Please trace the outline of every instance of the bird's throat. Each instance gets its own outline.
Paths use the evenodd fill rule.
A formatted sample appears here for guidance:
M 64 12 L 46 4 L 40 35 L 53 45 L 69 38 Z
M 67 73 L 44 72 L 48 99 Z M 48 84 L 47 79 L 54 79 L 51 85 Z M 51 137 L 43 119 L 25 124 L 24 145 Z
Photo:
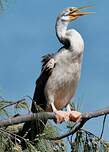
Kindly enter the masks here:
M 67 42 L 68 44 L 68 41 L 65 36 L 66 34 L 67 29 L 68 25 L 68 22 L 65 22 L 59 19 L 58 21 L 57 19 L 56 25 L 55 29 L 56 27 L 56 34 L 59 40 L 62 44 L 66 45 Z

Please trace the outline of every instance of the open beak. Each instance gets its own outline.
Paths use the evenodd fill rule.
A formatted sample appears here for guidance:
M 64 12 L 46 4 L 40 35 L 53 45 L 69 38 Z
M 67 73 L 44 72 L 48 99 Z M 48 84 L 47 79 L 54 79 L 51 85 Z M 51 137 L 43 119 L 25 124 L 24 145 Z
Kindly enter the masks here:
M 86 8 L 91 8 L 93 6 L 84 6 L 79 8 L 78 8 L 74 10 L 69 13 L 70 20 L 72 20 L 77 17 L 85 15 L 92 14 L 94 12 L 88 12 L 84 11 L 86 12 L 82 11 L 84 12 L 80 11 Z

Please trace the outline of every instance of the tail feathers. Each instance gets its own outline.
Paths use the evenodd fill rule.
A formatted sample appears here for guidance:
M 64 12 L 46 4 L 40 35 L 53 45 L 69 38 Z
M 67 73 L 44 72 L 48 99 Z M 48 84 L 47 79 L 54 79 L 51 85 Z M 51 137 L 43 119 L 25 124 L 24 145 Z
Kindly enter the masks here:
M 29 141 L 33 141 L 36 137 L 36 136 L 41 134 L 42 132 L 43 134 L 43 131 L 47 122 L 48 121 L 44 119 L 42 120 L 35 120 L 31 122 L 27 122 L 25 123 L 21 132 L 19 132 L 19 135 L 25 138 L 31 140 Z

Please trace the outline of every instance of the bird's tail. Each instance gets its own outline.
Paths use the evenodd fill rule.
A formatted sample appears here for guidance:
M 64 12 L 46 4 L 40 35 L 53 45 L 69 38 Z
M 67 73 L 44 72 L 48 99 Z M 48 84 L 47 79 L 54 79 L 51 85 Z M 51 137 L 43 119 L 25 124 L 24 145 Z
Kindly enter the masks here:
M 29 139 L 30 141 L 34 141 L 37 135 L 40 135 L 43 131 L 47 122 L 47 120 L 43 120 L 39 121 L 41 120 L 36 120 L 35 122 L 35 120 L 31 122 L 25 122 L 25 123 L 22 130 L 20 131 L 19 131 L 18 135 L 24 138 L 19 139 L 21 140 L 21 146 L 24 151 L 27 147 L 26 141 L 23 139 Z
M 30 122 L 25 122 L 25 123 L 21 132 L 22 133 L 18 134 L 25 138 L 31 140 L 29 141 L 33 141 L 36 137 L 36 135 L 41 135 L 39 134 L 43 133 L 43 131 L 47 122 L 47 119 L 43 118 L 42 117 L 40 121 L 40 119 L 34 120 Z M 37 103 L 33 101 L 31 110 L 33 113 L 37 113 L 45 110 L 42 109 L 42 108 L 35 104 Z
M 22 132 L 24 134 L 22 134 L 24 138 L 29 139 L 31 141 L 33 141 L 36 137 L 36 136 L 41 134 L 42 132 L 43 134 L 43 131 L 47 122 L 47 120 L 43 120 L 45 119 L 41 120 L 35 120 L 30 123 L 28 123 L 28 122 L 24 124 Z

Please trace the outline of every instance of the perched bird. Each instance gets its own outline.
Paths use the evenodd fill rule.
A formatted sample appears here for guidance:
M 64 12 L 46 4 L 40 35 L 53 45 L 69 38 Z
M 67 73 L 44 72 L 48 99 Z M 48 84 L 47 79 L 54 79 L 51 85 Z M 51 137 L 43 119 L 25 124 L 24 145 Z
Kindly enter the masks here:
M 80 8 L 72 7 L 63 10 L 58 16 L 56 22 L 56 27 L 55 25 L 56 30 L 56 34 L 58 38 L 58 39 L 63 45 L 63 47 L 59 49 L 59 51 L 53 54 L 49 54 L 43 57 L 42 62 L 42 66 L 41 73 L 39 77 L 36 82 L 36 86 L 33 98 L 34 103 L 33 101 L 32 107 L 31 109 L 33 113 L 38 112 L 36 107 L 35 104 L 39 105 L 44 111 L 51 111 L 55 112 L 57 120 L 57 122 L 61 122 L 65 120 L 67 120 L 71 117 L 73 121 L 77 121 L 80 117 L 82 113 L 75 111 L 71 111 L 70 108 L 69 104 L 72 98 L 75 94 L 78 82 L 80 78 L 82 60 L 83 56 L 84 46 L 84 42 L 79 32 L 78 32 L 74 29 L 68 29 L 68 24 L 81 16 L 89 14 L 91 14 L 91 12 L 82 12 L 81 10 L 85 8 L 88 8 L 90 6 L 85 6 Z M 67 111 L 62 111 L 63 107 L 67 107 Z

